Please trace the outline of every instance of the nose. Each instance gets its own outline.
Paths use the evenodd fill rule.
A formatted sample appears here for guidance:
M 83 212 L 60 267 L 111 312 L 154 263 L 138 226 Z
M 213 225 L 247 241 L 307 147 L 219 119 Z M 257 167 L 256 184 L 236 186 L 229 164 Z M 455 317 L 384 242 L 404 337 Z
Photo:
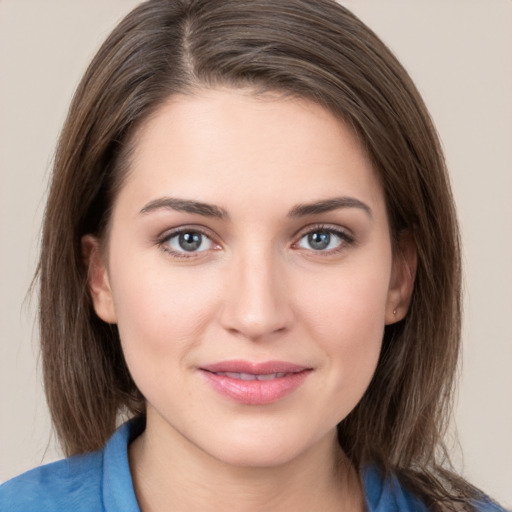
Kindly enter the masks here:
M 282 262 L 276 261 L 276 257 L 262 251 L 253 251 L 252 253 L 238 258 L 233 262 L 228 271 L 229 275 L 224 291 L 224 299 L 220 320 L 223 327 L 232 333 L 254 341 L 265 339 L 286 331 L 290 328 L 293 322 L 293 314 L 290 305 L 290 298 L 286 288 L 284 271 Z

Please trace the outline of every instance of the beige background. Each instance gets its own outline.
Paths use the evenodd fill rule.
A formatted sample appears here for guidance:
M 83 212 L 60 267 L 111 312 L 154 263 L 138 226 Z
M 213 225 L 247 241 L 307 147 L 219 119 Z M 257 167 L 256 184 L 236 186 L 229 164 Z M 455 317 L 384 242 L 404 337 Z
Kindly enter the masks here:
M 465 247 L 466 283 L 465 348 L 456 418 L 465 463 L 458 450 L 454 451 L 459 471 L 507 506 L 512 508 L 512 202 L 509 196 L 512 190 L 512 1 L 506 0 L 348 0 L 344 1 L 388 43 L 414 77 L 430 108 L 445 147 L 459 209 Z M 34 326 L 34 306 L 24 301 L 34 269 L 46 185 L 57 135 L 74 89 L 89 59 L 119 18 L 139 2 L 134 0 L 0 0 L 0 389 L 0 482 L 26 469 L 58 457 L 41 388 L 41 376 L 37 366 L 37 332 Z

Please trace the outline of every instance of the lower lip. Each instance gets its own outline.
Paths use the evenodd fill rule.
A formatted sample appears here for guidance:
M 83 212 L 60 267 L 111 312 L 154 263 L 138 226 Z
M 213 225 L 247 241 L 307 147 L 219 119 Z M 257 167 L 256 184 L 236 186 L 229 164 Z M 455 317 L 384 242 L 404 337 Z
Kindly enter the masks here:
M 237 379 L 202 370 L 202 373 L 209 384 L 218 392 L 223 395 L 240 403 L 247 405 L 264 405 L 276 402 L 290 394 L 300 387 L 307 377 L 311 372 L 311 370 L 306 370 L 270 380 L 266 381 L 253 380 L 249 381 Z

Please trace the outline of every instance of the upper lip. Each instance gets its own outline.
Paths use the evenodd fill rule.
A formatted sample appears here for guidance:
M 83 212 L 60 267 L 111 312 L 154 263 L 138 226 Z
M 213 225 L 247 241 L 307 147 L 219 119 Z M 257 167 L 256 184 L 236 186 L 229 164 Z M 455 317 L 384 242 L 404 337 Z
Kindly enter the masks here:
M 263 375 L 277 373 L 296 373 L 312 369 L 309 367 L 305 366 L 283 361 L 254 362 L 242 360 L 228 360 L 201 366 L 199 369 L 214 373 L 222 373 L 226 372 L 239 373 L 245 373 L 257 375 Z

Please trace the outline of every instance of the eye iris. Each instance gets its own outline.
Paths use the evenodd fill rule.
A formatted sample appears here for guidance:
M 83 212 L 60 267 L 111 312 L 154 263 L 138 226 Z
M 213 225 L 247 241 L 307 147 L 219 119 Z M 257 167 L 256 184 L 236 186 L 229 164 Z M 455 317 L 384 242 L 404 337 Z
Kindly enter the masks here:
M 308 241 L 311 247 L 315 250 L 320 250 L 324 249 L 329 246 L 330 241 L 331 237 L 330 233 L 325 231 L 319 231 L 308 234 Z
M 182 249 L 186 251 L 194 251 L 198 249 L 201 245 L 202 240 L 202 236 L 200 233 L 192 232 L 186 232 L 179 235 L 179 244 Z

